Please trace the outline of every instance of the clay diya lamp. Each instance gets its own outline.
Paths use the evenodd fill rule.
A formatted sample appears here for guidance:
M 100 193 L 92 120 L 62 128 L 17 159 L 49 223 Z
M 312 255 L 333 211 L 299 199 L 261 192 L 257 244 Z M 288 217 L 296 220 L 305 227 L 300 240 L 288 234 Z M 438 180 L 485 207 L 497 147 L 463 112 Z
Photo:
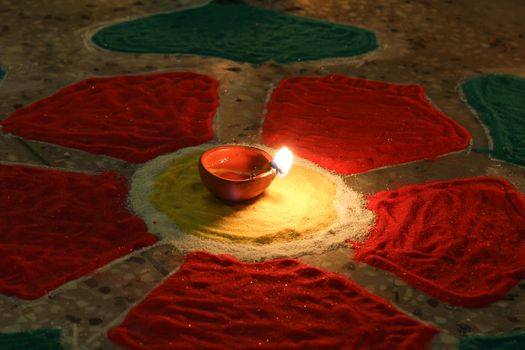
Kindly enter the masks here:
M 293 161 L 293 155 L 286 147 L 282 148 L 273 159 L 268 153 L 263 150 L 254 147 L 238 145 L 227 145 L 213 148 L 204 152 L 199 159 L 199 172 L 202 182 L 211 193 L 220 198 L 227 201 L 243 201 L 254 198 L 263 193 L 273 181 L 277 175 L 283 178 L 288 173 Z

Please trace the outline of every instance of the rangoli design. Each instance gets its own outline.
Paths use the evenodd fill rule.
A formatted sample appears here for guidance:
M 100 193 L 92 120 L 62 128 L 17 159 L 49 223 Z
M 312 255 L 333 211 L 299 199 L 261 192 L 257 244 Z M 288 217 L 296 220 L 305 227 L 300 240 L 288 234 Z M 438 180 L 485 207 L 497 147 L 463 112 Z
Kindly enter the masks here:
M 525 164 L 525 78 L 507 75 L 487 75 L 469 79 L 462 86 L 466 101 L 476 112 L 480 120 L 488 129 L 488 133 L 492 143 L 489 154 L 498 159 L 524 166 Z
M 114 343 L 127 349 L 171 349 L 175 348 L 196 349 L 212 348 L 217 349 L 296 349 L 413 349 L 425 347 L 437 330 L 433 326 L 423 324 L 399 312 L 394 306 L 371 294 L 348 279 L 336 274 L 326 272 L 292 259 L 273 260 L 260 263 L 243 263 L 229 256 L 217 256 L 202 252 L 188 254 L 185 264 L 161 285 L 154 290 L 139 304 L 131 309 L 122 323 L 109 331 L 108 336 Z
M 472 336 L 461 338 L 459 346 L 459 350 L 516 350 L 525 348 L 525 331 L 517 331 L 515 332 L 490 336 Z
M 24 299 L 33 299 L 43 296 L 64 283 L 86 274 L 136 249 L 150 245 L 157 241 L 156 236 L 148 233 L 144 222 L 129 212 L 124 204 L 127 192 L 126 179 L 114 173 L 105 173 L 94 175 L 61 171 L 27 166 L 0 165 L 0 227 L 2 228 L 0 246 L 0 292 L 9 295 Z
M 408 316 L 344 276 L 316 268 L 291 258 L 328 251 L 350 243 L 355 251 L 354 259 L 391 272 L 441 302 L 466 307 L 482 307 L 501 298 L 525 276 L 525 196 L 505 179 L 485 177 L 460 179 L 409 186 L 374 194 L 367 199 L 347 186 L 344 176 L 421 160 L 430 160 L 467 149 L 471 140 L 469 132 L 430 103 L 421 85 L 401 85 L 340 75 L 285 77 L 272 92 L 262 124 L 262 145 L 252 145 L 273 153 L 282 146 L 290 146 L 297 160 L 287 178 L 277 180 L 257 199 L 235 204 L 218 201 L 200 182 L 197 166 L 200 154 L 215 144 L 213 125 L 219 102 L 217 80 L 194 72 L 165 72 L 153 74 L 90 78 L 65 87 L 53 95 L 21 108 L 13 103 L 15 111 L 0 122 L 2 131 L 24 138 L 69 147 L 138 164 L 131 179 L 112 172 L 92 174 L 0 163 L 0 294 L 27 300 L 39 299 L 59 287 L 161 239 L 186 255 L 186 261 L 106 332 L 109 340 L 126 349 L 382 349 L 419 350 L 427 347 L 438 329 Z M 329 58 L 347 58 L 371 52 L 379 46 L 374 33 L 364 29 L 272 11 L 233 0 L 223 0 L 193 8 L 130 20 L 99 29 L 90 40 L 101 49 L 129 53 L 154 53 L 210 56 L 256 64 L 266 62 L 288 63 Z M 477 113 L 491 139 L 489 154 L 500 160 L 525 166 L 525 79 L 507 75 L 486 75 L 467 80 L 462 87 L 467 102 Z M 0 349 L 62 350 L 62 330 L 43 329 L 0 334 Z M 493 336 L 468 336 L 460 340 L 459 350 L 525 348 L 525 334 L 521 331 Z M 72 333 L 78 332 L 80 319 L 72 318 Z M 231 72 L 242 72 L 242 67 L 224 67 Z M 100 319 L 91 319 L 90 327 L 104 322 Z M 29 144 L 21 143 L 29 152 L 36 153 Z M 0 80 L 7 74 L 0 66 Z M 278 63 L 265 66 L 277 70 Z
M 198 171 L 198 158 L 211 145 L 203 145 L 159 157 L 145 164 L 133 175 L 130 196 L 131 209 L 146 221 L 151 232 L 171 241 L 181 251 L 203 250 L 216 253 L 228 253 L 246 260 L 299 255 L 308 252 L 319 252 L 344 243 L 348 239 L 363 240 L 373 222 L 373 213 L 363 208 L 365 198 L 345 186 L 340 179 L 308 162 L 298 159 L 287 178 L 277 178 L 260 198 L 248 202 L 233 204 L 217 199 L 202 184 Z
M 434 159 L 445 154 L 465 149 L 469 145 L 470 135 L 466 130 L 434 107 L 425 97 L 423 88 L 418 85 L 399 85 L 383 82 L 352 78 L 336 74 L 322 77 L 293 77 L 282 80 L 272 93 L 264 121 L 262 137 L 265 144 L 276 148 L 286 145 L 299 155 L 319 165 L 342 174 L 358 173 L 386 166 L 426 159 Z
M 16 111 L 1 122 L 3 131 L 25 138 L 57 144 L 122 159 L 132 163 L 141 163 L 164 153 L 177 150 L 184 147 L 197 145 L 211 140 L 213 136 L 212 124 L 218 103 L 217 81 L 207 76 L 186 72 L 167 73 L 87 79 L 62 89 L 55 94 Z
M 334 204 L 336 193 L 336 185 L 327 178 L 313 170 L 299 166 L 294 167 L 286 178 L 276 180 L 260 197 L 250 203 L 227 204 L 213 196 L 203 185 L 196 170 L 200 153 L 184 157 L 175 162 L 155 179 L 155 187 L 150 199 L 157 208 L 166 214 L 186 232 L 198 236 L 225 241 L 264 243 L 293 240 L 329 228 L 337 219 L 337 213 Z M 315 195 L 319 195 L 315 202 L 308 199 Z
M 39 329 L 37 330 L 13 333 L 0 333 L 0 349 L 5 350 L 65 350 L 61 343 L 62 333 L 60 329 Z
M 352 242 L 355 252 L 354 259 L 389 271 L 435 298 L 448 303 L 468 307 L 479 307 L 500 299 L 525 276 L 525 197 L 504 179 L 480 177 L 404 187 L 397 190 L 377 193 L 369 198 L 368 208 L 376 213 L 377 219 L 369 238 L 363 242 Z
M 242 3 L 223 3 L 211 2 L 204 6 L 166 14 L 159 14 L 113 25 L 102 29 L 91 38 L 95 44 L 102 48 L 115 51 L 143 53 L 179 53 L 221 57 L 237 61 L 256 63 L 272 60 L 280 63 L 310 60 L 332 57 L 350 57 L 368 52 L 377 48 L 375 36 L 372 32 L 363 29 L 285 14 L 252 6 Z

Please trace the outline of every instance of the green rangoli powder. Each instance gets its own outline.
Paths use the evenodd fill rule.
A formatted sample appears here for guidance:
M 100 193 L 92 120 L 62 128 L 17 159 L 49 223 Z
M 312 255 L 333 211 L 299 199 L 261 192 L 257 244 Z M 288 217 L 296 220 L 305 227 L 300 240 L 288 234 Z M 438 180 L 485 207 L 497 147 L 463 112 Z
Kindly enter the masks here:
M 179 53 L 221 57 L 237 61 L 257 63 L 273 60 L 280 63 L 335 57 L 346 57 L 358 55 L 376 49 L 377 45 L 374 33 L 363 29 L 295 16 L 255 7 L 240 2 L 234 3 L 220 3 L 212 2 L 204 6 L 166 14 L 159 14 L 106 27 L 96 33 L 92 39 L 95 44 L 102 48 L 115 51 L 138 53 Z
M 472 336 L 461 338 L 459 346 L 459 350 L 510 350 L 525 349 L 525 332 L 521 331 L 522 332 L 517 332 L 497 335 L 493 336 Z
M 0 349 L 5 350 L 62 350 L 64 349 L 61 343 L 61 330 L 57 329 L 42 329 L 36 330 L 13 333 L 0 333 Z
M 489 152 L 494 158 L 521 165 L 525 165 L 525 78 L 508 75 L 484 75 L 467 80 L 462 87 L 467 101 L 478 114 L 479 118 L 488 129 L 493 142 L 493 148 Z

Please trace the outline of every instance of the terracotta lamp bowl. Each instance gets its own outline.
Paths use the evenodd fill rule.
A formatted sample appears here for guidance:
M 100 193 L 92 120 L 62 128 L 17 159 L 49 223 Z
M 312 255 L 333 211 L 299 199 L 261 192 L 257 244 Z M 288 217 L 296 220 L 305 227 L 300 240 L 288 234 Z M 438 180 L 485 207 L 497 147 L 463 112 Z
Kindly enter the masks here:
M 211 193 L 220 198 L 229 201 L 244 201 L 255 197 L 261 194 L 271 184 L 275 177 L 276 171 L 272 168 L 270 163 L 272 158 L 268 153 L 260 149 L 254 147 L 235 145 L 228 145 L 209 149 L 202 154 L 199 160 L 199 173 L 203 183 Z

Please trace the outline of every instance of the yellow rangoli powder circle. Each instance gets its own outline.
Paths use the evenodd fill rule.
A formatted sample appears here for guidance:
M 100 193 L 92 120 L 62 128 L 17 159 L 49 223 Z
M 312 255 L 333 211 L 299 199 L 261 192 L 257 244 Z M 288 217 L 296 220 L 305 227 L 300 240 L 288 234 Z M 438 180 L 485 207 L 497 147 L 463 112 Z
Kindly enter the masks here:
M 213 196 L 201 182 L 198 171 L 198 160 L 201 152 L 193 152 L 172 160 L 171 164 L 154 179 L 153 189 L 149 198 L 153 206 L 170 218 L 185 233 L 216 240 L 231 242 L 266 244 L 296 240 L 328 228 L 337 221 L 337 212 L 333 206 L 337 191 L 336 184 L 328 177 L 312 168 L 295 165 L 286 178 L 276 178 L 269 188 L 259 197 L 247 203 L 229 204 Z

